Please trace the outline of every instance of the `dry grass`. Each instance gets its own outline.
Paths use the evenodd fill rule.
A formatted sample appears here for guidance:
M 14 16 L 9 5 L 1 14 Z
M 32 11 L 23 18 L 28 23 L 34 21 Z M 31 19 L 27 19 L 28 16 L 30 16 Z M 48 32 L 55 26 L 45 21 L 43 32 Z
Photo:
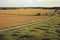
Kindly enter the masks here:
M 0 10 L 0 13 L 12 14 L 24 14 L 33 15 L 37 13 L 41 13 L 44 14 L 45 13 L 52 14 L 55 10 L 43 9 L 18 9 L 12 10 L 14 9 L 10 10 Z
M 19 13 L 20 14 L 33 15 L 35 15 L 37 13 L 45 14 L 45 13 L 49 14 L 53 14 L 53 13 L 55 10 L 41 9 L 20 9 L 12 10 L 14 9 L 10 10 L 0 10 L 0 29 L 1 28 L 9 27 L 13 25 L 27 23 L 25 22 L 35 21 L 42 20 L 49 17 L 50 16 L 19 16 Z M 11 14 L 18 14 L 18 15 L 9 15 Z M 2 14 L 10 14 L 8 15 L 1 15 Z

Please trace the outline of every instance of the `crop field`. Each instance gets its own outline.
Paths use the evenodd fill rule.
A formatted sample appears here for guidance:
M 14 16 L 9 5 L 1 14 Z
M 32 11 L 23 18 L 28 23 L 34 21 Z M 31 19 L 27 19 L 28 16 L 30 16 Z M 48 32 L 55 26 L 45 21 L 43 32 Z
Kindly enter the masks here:
M 42 10 L 44 9 L 14 9 L 16 10 L 12 9 L 10 10 L 0 10 L 0 30 L 2 28 L 11 27 L 11 26 L 20 24 L 21 25 L 28 22 L 35 22 L 39 20 L 43 20 L 47 18 L 48 18 L 50 17 L 45 15 L 45 14 L 49 14 L 49 15 L 54 13 L 55 10 L 50 10 L 46 9 Z M 37 13 L 40 13 L 40 16 L 36 16 Z M 35 16 L 34 17 L 34 15 L 35 15 Z M 42 16 L 41 17 L 41 15 L 42 15 Z
M 0 10 L 0 40 L 60 40 L 60 10 L 58 12 L 55 12 L 55 10 L 48 10 L 48 9 L 44 9 L 44 10 L 43 9 L 29 9 L 28 11 L 27 9 L 18 9 L 18 10 Z M 11 27 L 12 28 L 13 25 L 14 27 L 19 27 L 14 25 L 21 25 L 26 23 L 36 22 L 39 21 L 39 23 L 36 24 L 30 25 L 24 27 L 16 28 L 10 30 L 3 30 L 3 29 L 7 29 Z M 40 15 L 37 15 L 37 12 L 39 14 L 39 13 L 42 13 Z M 46 19 L 51 18 L 52 19 L 46 20 Z M 46 20 L 46 21 L 43 21 L 43 20 Z M 23 14 L 22 16 L 21 14 Z M 52 16 L 54 16 L 53 18 Z M 40 22 L 41 20 L 42 22 Z M 56 14 L 55 13 L 56 13 Z M 18 15 L 17 14 L 18 14 Z M 52 17 L 52 18 L 51 17 Z M 2 30 L 2 31 L 1 30 Z
M 50 16 L 19 16 L 9 15 L 11 16 L 7 15 L 0 15 L 0 29 L 3 28 L 7 27 L 11 27 L 11 26 L 20 24 L 21 25 L 28 22 L 35 22 L 39 20 L 43 20 L 49 17 Z
M 46 9 L 14 9 L 16 10 L 12 9 L 10 10 L 0 10 L 0 13 L 4 14 L 2 13 L 7 14 L 22 14 L 31 15 L 35 15 L 36 13 L 47 14 L 45 13 L 49 14 L 53 14 L 55 10 L 50 9 L 52 10 Z
M 60 40 L 60 16 L 56 15 L 51 19 L 37 24 L 24 27 L 16 29 L 9 30 L 0 32 L 0 40 Z

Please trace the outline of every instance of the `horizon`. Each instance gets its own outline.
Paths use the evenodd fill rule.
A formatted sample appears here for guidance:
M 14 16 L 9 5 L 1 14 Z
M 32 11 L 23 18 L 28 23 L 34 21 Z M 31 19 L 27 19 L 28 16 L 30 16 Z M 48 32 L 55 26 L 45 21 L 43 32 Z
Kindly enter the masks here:
M 0 7 L 1 8 L 30 8 L 30 7 L 15 7 L 11 6 L 13 7 Z M 54 7 L 44 7 L 47 8 L 53 8 L 57 6 L 52 6 Z M 31 9 L 32 8 L 34 7 L 31 7 Z M 59 7 L 58 5 L 57 7 Z M 36 8 L 38 8 L 37 6 Z M 42 8 L 44 8 L 43 6 Z M 40 7 L 39 6 L 39 8 L 40 8 Z

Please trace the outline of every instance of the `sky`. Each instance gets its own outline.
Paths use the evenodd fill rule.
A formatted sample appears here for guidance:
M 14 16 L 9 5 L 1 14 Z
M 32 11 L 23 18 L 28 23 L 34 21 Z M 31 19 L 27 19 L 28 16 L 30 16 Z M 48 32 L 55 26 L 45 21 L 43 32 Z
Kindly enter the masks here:
M 0 0 L 0 7 L 60 7 L 60 0 Z

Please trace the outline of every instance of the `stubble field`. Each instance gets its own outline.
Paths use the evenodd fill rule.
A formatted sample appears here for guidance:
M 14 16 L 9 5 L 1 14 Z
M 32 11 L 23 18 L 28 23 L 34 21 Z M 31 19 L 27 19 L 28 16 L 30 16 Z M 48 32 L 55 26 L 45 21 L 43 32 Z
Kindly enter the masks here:
M 37 13 L 40 13 L 41 15 L 43 15 L 43 14 L 53 14 L 55 10 L 49 10 L 47 9 L 47 10 L 44 9 L 44 10 L 43 9 L 15 9 L 15 10 L 14 9 L 11 9 L 11 10 L 0 10 L 0 30 L 1 28 L 10 27 L 14 25 L 18 25 L 18 24 L 20 25 L 28 22 L 35 22 L 39 20 L 43 20 L 50 17 L 49 16 L 31 16 L 31 15 L 36 15 Z M 30 16 L 29 16 L 30 15 Z

